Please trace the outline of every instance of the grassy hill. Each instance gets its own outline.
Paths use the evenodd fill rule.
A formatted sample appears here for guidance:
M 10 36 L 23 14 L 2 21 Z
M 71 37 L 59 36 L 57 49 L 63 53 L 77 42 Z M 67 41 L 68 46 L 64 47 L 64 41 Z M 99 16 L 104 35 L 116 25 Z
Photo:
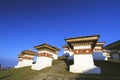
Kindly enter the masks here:
M 100 66 L 102 70 L 102 74 L 77 74 L 71 73 L 69 72 L 69 68 L 68 66 L 74 62 L 70 61 L 67 61 L 65 58 L 61 57 L 60 56 L 59 60 L 57 60 L 53 61 L 53 66 L 51 67 L 49 67 L 39 71 L 35 71 L 30 68 L 31 67 L 27 67 L 16 69 L 11 69 L 4 71 L 0 71 L 0 80 L 120 80 L 120 65 L 119 61 L 111 61 L 113 60 L 107 61 L 95 61 L 95 65 L 99 66 L 99 68 Z

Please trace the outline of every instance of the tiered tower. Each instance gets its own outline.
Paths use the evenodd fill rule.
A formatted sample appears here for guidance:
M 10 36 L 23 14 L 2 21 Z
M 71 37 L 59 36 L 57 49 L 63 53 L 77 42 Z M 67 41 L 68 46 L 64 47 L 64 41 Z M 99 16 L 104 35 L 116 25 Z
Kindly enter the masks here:
M 63 46 L 64 50 L 64 54 L 63 55 L 67 57 L 68 60 L 73 60 L 73 52 L 71 48 L 70 49 L 69 44 L 68 46 L 67 44 Z
M 20 54 L 18 56 L 18 64 L 14 67 L 17 68 L 24 66 L 22 64 L 23 56 L 24 55 Z
M 18 56 L 18 64 L 14 67 L 17 68 L 28 66 L 31 66 L 32 65 L 34 60 L 34 57 L 36 54 L 37 53 L 30 50 L 25 50 L 21 52 Z
M 42 44 L 34 47 L 36 48 L 35 49 L 39 50 L 38 51 L 36 63 L 32 65 L 32 69 L 35 70 L 40 70 L 47 67 L 52 66 L 52 60 L 53 60 L 57 59 L 58 55 L 57 55 L 60 49 L 53 46 L 49 45 L 45 43 L 46 44 Z
M 95 46 L 97 41 L 98 41 L 99 35 L 95 35 L 91 36 L 84 36 L 80 37 L 70 38 L 65 39 L 65 40 L 71 49 L 72 50 L 74 59 L 72 60 L 74 60 L 74 64 L 70 66 L 70 72 L 77 73 L 99 73 L 97 74 L 101 73 L 101 72 L 100 68 L 94 65 L 93 56 L 92 57 L 93 50 Z
M 111 56 L 112 59 L 120 59 L 120 40 L 114 42 L 110 44 L 109 44 L 106 46 L 105 47 L 108 51 Z
M 107 54 L 105 50 L 103 48 L 103 44 L 104 46 L 105 42 L 97 42 L 95 48 L 93 50 L 93 58 L 96 60 L 108 60 Z

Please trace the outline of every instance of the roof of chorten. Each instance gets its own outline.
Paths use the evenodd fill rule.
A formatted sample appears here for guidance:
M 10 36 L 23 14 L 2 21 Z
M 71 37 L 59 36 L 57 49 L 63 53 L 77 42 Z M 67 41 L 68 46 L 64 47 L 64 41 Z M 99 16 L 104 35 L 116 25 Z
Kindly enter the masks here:
M 90 36 L 83 36 L 70 38 L 65 39 L 66 42 L 70 42 L 79 41 L 84 41 L 95 40 L 99 38 L 99 35 L 92 35 Z
M 92 48 L 94 48 L 96 44 L 97 40 L 98 42 L 99 36 L 100 35 L 92 35 L 90 36 L 83 36 L 70 38 L 65 39 L 65 40 L 70 47 L 72 48 L 72 45 L 70 44 L 77 43 L 84 43 L 89 42 L 87 43 L 92 42 L 94 42 L 92 44 Z
M 36 49 L 37 49 L 37 50 L 46 48 L 54 51 L 60 51 L 60 49 L 54 46 L 52 46 L 46 43 L 33 47 Z
M 24 50 L 20 53 L 23 55 L 25 54 L 32 55 L 36 55 L 37 53 L 31 50 Z
M 114 50 L 120 50 L 120 40 L 116 41 L 104 47 L 107 49 Z
M 18 54 L 18 58 L 22 58 L 23 56 L 23 54 Z
M 96 46 L 101 46 L 101 47 L 106 43 L 104 42 L 98 42 L 97 41 Z

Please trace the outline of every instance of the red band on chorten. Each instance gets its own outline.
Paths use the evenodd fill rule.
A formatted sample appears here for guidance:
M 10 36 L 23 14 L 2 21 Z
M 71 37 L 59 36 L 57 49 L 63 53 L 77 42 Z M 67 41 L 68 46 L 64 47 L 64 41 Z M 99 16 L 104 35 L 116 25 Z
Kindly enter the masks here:
M 34 59 L 31 57 L 26 56 L 24 57 L 23 58 L 23 59 L 32 60 Z
M 75 53 L 73 54 L 92 54 L 92 49 L 76 49 L 72 51 Z
M 52 58 L 52 54 L 50 54 L 43 52 L 45 53 L 40 53 L 36 56 L 40 57 L 43 56 L 47 57 Z

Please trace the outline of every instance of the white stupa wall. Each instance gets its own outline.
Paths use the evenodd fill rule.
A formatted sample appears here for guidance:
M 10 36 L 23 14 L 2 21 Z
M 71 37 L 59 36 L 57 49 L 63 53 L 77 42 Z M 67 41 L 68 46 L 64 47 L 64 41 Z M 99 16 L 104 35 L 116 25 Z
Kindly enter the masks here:
M 69 55 L 68 60 L 73 60 L 74 58 L 73 54 L 75 54 L 70 50 L 64 50 L 64 54 L 68 53 Z M 90 46 L 74 46 L 74 49 L 86 49 L 87 47 L 87 49 L 92 47 Z
M 82 54 L 74 54 L 74 64 L 70 66 L 70 72 L 77 73 L 82 73 L 95 74 L 100 74 L 101 72 L 100 68 L 94 65 L 92 53 L 87 53 L 89 54 L 84 53 Z M 91 49 L 91 45 L 87 45 L 89 46 L 74 46 L 74 50 L 85 49 Z
M 45 68 L 48 67 L 52 66 L 52 58 L 44 56 L 40 56 L 42 57 L 37 57 L 36 63 L 32 65 L 31 69 L 36 70 L 40 70 Z
M 34 56 L 25 54 L 23 57 L 24 57 L 23 61 L 22 62 L 23 65 L 26 66 L 31 66 L 33 64 L 33 60 Z M 26 57 L 27 58 L 25 58 L 25 57 Z
M 31 66 L 33 64 L 33 60 L 29 60 L 25 59 L 22 61 L 22 65 L 25 66 Z
M 77 65 L 91 65 L 89 66 L 93 65 L 92 66 L 94 65 L 93 58 L 92 54 L 86 54 L 82 53 L 84 54 L 75 54 L 74 57 L 74 64 Z M 91 49 L 91 46 L 89 45 L 87 46 L 74 46 L 74 50 L 85 49 Z M 79 64 L 81 63 L 88 63 L 86 64 Z
M 79 54 L 77 55 L 78 54 L 74 55 L 74 65 L 78 65 L 89 66 L 93 66 L 94 65 L 93 58 L 91 54 Z M 80 63 L 84 63 L 85 64 L 80 64 Z
M 96 60 L 108 60 L 108 56 L 106 52 L 103 52 L 101 47 L 95 47 L 93 51 L 93 59 Z M 104 51 L 105 51 L 105 50 L 104 49 Z
M 106 52 L 93 52 L 93 59 L 96 60 L 108 60 L 108 57 Z
M 25 54 L 26 55 L 23 55 L 22 61 L 18 61 L 18 63 L 15 67 L 15 68 L 19 68 L 27 66 L 31 66 L 33 63 L 34 56 Z
M 64 48 L 64 55 L 68 55 L 68 60 L 73 60 L 73 52 L 71 50 Z
M 70 72 L 75 73 L 79 73 L 92 74 L 100 74 L 101 73 L 101 69 L 99 67 L 95 66 L 87 66 L 79 65 L 81 66 L 75 65 L 71 65 L 70 68 Z
M 22 62 L 18 62 L 18 64 L 13 68 L 19 68 L 23 67 Z
M 89 46 L 74 46 L 74 49 L 91 49 L 91 45 L 87 45 Z
M 18 60 L 18 64 L 13 68 L 18 68 L 23 67 L 22 62 L 22 58 L 19 58 Z
M 38 52 L 39 53 L 43 53 L 44 52 L 52 55 L 54 60 L 58 59 L 58 55 L 51 52 L 45 51 L 47 50 L 43 50 Z

